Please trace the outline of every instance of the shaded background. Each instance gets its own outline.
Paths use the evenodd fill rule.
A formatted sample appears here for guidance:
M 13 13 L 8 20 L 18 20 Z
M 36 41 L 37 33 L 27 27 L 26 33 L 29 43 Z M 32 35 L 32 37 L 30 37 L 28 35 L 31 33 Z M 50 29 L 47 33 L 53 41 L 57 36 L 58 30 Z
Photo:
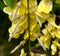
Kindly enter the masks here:
M 11 43 L 10 41 L 9 43 L 8 40 L 9 36 L 8 29 L 11 25 L 11 23 L 8 18 L 8 15 L 6 14 L 1 10 L 0 11 L 0 56 L 14 56 L 12 55 L 17 56 L 19 55 L 19 53 L 17 53 L 21 51 L 17 50 L 16 53 L 11 55 L 10 52 L 19 42 L 19 39 L 12 39 Z M 17 55 L 17 54 L 18 54 L 18 55 Z

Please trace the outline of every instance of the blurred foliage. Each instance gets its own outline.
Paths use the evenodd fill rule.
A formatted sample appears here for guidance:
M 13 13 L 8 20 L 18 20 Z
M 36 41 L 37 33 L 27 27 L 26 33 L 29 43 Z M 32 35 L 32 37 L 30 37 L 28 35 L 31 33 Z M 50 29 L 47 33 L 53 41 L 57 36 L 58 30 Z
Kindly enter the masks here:
M 13 8 L 17 0 L 4 0 L 5 5 L 9 6 L 9 7 Z
M 4 10 L 2 9 L 5 7 L 5 3 L 4 5 L 3 0 L 0 0 L 0 10 Z

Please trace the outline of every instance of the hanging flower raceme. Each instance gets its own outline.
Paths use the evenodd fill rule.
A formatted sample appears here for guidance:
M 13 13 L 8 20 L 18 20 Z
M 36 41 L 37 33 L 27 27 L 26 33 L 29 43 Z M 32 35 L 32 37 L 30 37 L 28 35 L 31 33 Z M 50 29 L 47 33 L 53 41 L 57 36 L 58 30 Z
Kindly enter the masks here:
M 9 42 L 12 37 L 14 38 L 17 38 L 21 35 L 19 34 L 23 34 L 26 29 L 27 31 L 28 27 L 28 23 L 27 19 L 28 21 L 27 11 L 28 13 L 27 9 L 28 11 L 27 4 L 27 0 L 26 1 L 25 0 L 23 1 L 22 0 L 20 1 L 16 4 L 17 6 L 15 8 L 11 9 L 10 7 L 6 7 L 3 9 L 5 13 L 6 12 L 9 16 L 10 21 L 11 19 L 12 25 L 9 29 L 9 34 L 10 32 L 9 36 L 10 36 Z M 35 17 L 33 12 L 32 14 L 33 10 L 32 12 L 32 7 L 34 7 L 34 2 L 30 1 L 29 5 L 29 9 L 31 9 L 30 14 L 31 12 L 30 19 L 31 17 L 30 22 L 30 31 L 33 32 L 33 30 L 36 26 L 37 24 L 36 17 Z M 26 39 L 26 37 L 23 38 Z M 25 1 L 25 5 L 24 2 L 24 1 Z M 35 0 L 33 0 L 33 1 L 34 1 Z M 33 40 L 33 39 L 32 38 L 32 40 Z
M 37 6 L 37 0 L 29 0 L 29 4 L 27 1 L 28 0 L 21 0 L 17 2 L 16 3 L 14 7 L 15 8 L 11 8 L 8 6 L 3 9 L 4 12 L 8 14 L 9 18 L 12 23 L 12 24 L 8 31 L 9 31 L 9 37 L 8 41 L 11 41 L 12 38 L 16 38 L 16 39 L 20 37 L 20 35 L 24 33 L 23 39 L 24 38 L 22 42 L 24 46 L 24 44 L 25 44 L 27 40 L 35 41 L 37 38 L 38 41 L 38 45 L 39 43 L 40 47 L 41 45 L 44 50 L 45 51 L 50 48 L 51 48 L 52 52 L 52 56 L 53 55 L 57 52 L 57 48 L 60 49 L 59 38 L 60 40 L 60 26 L 56 25 L 55 21 L 56 19 L 56 15 L 53 13 L 49 13 L 52 12 L 53 7 L 53 3 L 52 0 L 41 0 L 39 4 Z M 24 56 L 28 55 L 24 52 L 24 48 L 23 50 L 22 48 L 20 56 L 21 56 L 25 55 Z M 15 49 L 10 52 L 12 53 L 21 46 L 23 46 L 19 44 Z M 35 56 L 35 55 L 38 56 L 38 53 L 36 54 L 31 51 L 30 54 L 32 56 L 32 55 Z M 45 22 L 47 21 L 47 24 L 43 25 L 44 23 Z M 51 42 L 51 39 L 55 39 L 53 40 Z M 44 56 L 46 56 L 45 54 Z M 41 29 L 42 28 L 44 29 Z M 56 40 L 57 39 L 59 40 Z

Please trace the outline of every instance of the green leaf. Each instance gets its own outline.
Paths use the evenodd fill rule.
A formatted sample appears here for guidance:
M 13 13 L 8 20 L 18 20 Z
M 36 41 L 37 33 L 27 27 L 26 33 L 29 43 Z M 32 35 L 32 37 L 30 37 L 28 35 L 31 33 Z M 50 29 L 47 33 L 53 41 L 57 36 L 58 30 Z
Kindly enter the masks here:
M 2 10 L 5 6 L 5 5 L 2 0 L 0 0 L 0 10 Z
M 4 0 L 4 1 L 7 5 L 8 6 L 12 8 L 13 8 L 16 2 L 16 0 Z
M 53 4 L 53 8 L 54 14 L 59 15 L 60 15 L 60 5 L 59 5 L 54 2 Z

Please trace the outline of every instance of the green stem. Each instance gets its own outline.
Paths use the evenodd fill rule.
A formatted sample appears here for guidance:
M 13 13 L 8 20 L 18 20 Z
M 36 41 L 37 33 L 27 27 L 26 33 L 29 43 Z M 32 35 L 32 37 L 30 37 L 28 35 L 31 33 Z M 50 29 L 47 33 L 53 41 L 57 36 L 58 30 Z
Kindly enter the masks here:
M 30 49 L 30 19 L 29 8 L 29 0 L 27 0 L 27 4 L 28 14 L 27 13 L 28 19 L 28 26 L 29 38 L 29 44 L 28 42 L 29 46 L 28 56 L 31 56 L 29 55 Z

